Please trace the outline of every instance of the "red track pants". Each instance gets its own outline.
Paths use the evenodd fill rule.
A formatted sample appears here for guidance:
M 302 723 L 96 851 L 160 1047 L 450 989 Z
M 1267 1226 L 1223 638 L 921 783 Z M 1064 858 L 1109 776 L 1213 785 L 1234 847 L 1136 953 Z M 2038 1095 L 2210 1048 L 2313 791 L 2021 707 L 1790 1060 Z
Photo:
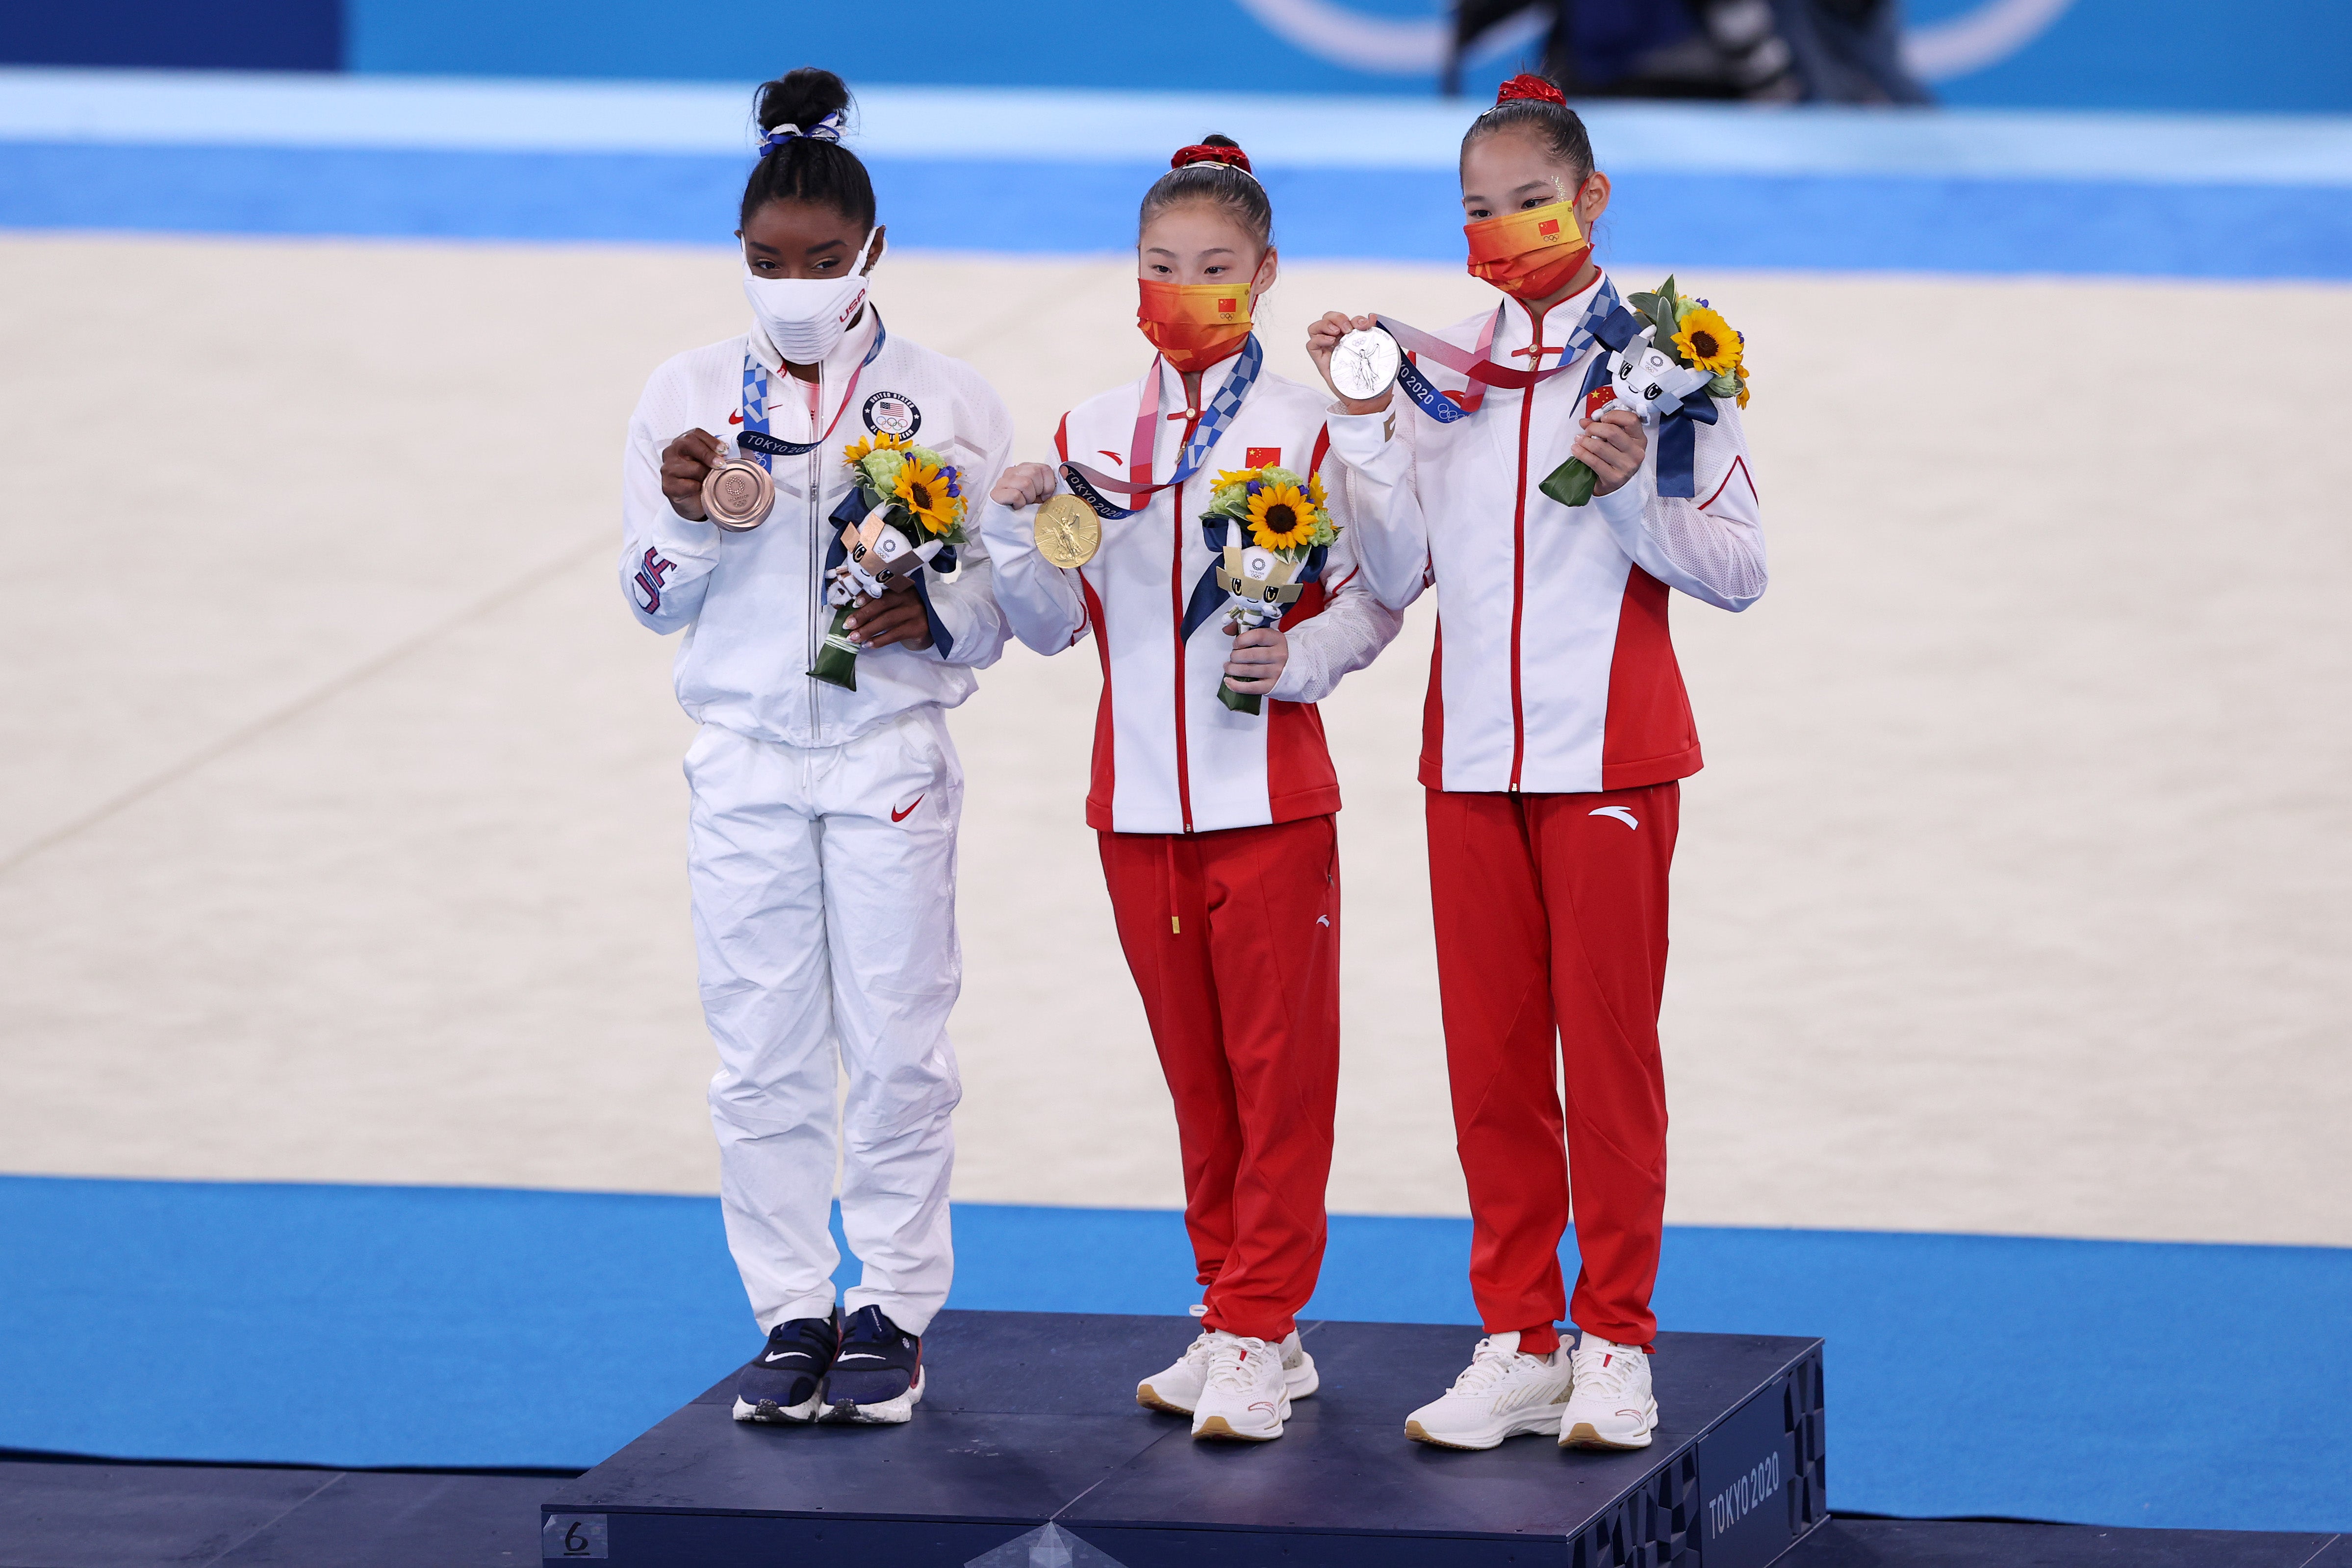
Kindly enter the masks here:
M 1176 1111 L 1186 1195 L 1186 1221 L 1207 1306 L 1205 1326 L 1274 1342 L 1287 1334 L 1315 1286 L 1327 1239 L 1325 1197 L 1331 1155 L 1339 1057 L 1339 888 L 1335 823 L 1328 815 L 1291 822 L 1188 835 L 1100 833 L 1101 856 L 1121 943 L 1139 991 Z
M 1428 792 L 1427 815 L 1438 969 L 1457 1142 L 1474 1219 L 1470 1282 L 1484 1326 L 1492 1333 L 1550 1325 L 1564 1312 L 1558 1246 L 1572 1210 L 1582 1266 L 1569 1314 L 1579 1327 L 1616 1343 L 1648 1346 L 1656 1330 L 1650 1306 L 1662 1239 L 1667 1123 L 1657 1024 L 1667 950 L 1667 879 L 1678 823 L 1679 786 L 1668 784 L 1576 795 Z

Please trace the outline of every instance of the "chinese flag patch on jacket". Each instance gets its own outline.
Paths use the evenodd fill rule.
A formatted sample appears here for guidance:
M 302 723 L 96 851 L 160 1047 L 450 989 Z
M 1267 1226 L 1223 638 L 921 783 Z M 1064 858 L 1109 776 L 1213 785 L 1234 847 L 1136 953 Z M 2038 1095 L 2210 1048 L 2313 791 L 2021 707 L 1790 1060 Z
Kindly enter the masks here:
M 1267 466 L 1279 466 L 1281 462 L 1281 447 L 1246 447 L 1244 466 L 1252 470 Z

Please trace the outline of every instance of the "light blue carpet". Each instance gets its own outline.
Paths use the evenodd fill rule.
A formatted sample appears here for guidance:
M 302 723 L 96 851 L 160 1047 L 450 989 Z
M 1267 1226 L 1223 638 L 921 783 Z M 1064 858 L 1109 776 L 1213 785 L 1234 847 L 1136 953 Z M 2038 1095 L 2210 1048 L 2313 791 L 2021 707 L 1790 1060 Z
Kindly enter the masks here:
M 0 1177 L 0 1446 L 111 1455 L 376 1465 L 584 1467 L 597 1460 L 743 1360 L 757 1343 L 710 1200 L 590 1194 Z M 1822 1335 L 1828 1342 L 1831 1502 L 1836 1509 L 1914 1515 L 2000 1514 L 2133 1525 L 2314 1530 L 2352 1527 L 2352 1250 L 1679 1228 L 1669 1232 L 1656 1304 L 1669 1329 Z M 1179 1218 L 1168 1213 L 965 1205 L 956 1212 L 961 1308 L 1180 1313 L 1196 1296 Z M 1339 1218 L 1313 1316 L 1467 1323 L 1467 1223 L 1438 1219 Z
M 2335 279 L 2352 277 L 2352 186 L 2190 185 L 2038 179 L 1657 172 L 1626 176 L 1600 234 L 1604 254 L 1682 268 L 1734 267 Z M 0 142 L 0 227 L 577 242 L 729 243 L 747 162 L 740 157 L 701 154 Z M 873 159 L 881 217 L 902 246 L 1012 253 L 1108 253 L 1132 246 L 1136 201 L 1158 171 L 1149 164 Z M 1444 170 L 1319 168 L 1268 171 L 1278 242 L 1289 256 L 1459 263 L 1462 249 L 1455 181 Z

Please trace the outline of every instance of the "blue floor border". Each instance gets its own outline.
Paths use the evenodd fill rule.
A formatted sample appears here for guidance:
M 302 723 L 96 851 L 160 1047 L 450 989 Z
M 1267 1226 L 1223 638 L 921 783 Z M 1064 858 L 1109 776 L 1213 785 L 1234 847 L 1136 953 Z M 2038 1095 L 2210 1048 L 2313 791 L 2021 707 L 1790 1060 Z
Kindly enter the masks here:
M 0 1448 L 152 1458 L 375 1466 L 580 1468 L 593 1463 L 741 1361 L 755 1341 L 712 1199 L 565 1192 L 0 1177 Z M 2175 1528 L 2341 1530 L 2351 1524 L 2352 1249 L 1685 1227 L 1669 1228 L 1656 1301 L 1662 1322 L 1679 1330 L 1821 1335 L 1828 1341 L 1831 1506 L 1843 1511 L 1918 1516 L 2006 1516 Z M 1179 1216 L 1158 1211 L 959 1205 L 957 1306 L 981 1309 L 1180 1313 L 1196 1296 Z M 1312 1317 L 1467 1323 L 1466 1221 L 1338 1216 Z
M 2169 184 L 2023 179 L 1657 172 L 1626 176 L 1600 235 L 1605 254 L 1688 268 L 1724 267 L 2322 280 L 2352 279 L 2352 187 Z M 725 243 L 733 225 L 745 163 L 741 158 L 695 154 L 102 144 L 0 141 L 0 228 L 563 242 Z M 1158 166 L 875 158 L 872 163 L 883 215 L 898 243 L 928 248 L 1024 254 L 1117 252 L 1132 244 L 1135 204 Z M 1269 169 L 1280 244 L 1293 256 L 1459 263 L 1462 251 L 1454 179 L 1443 170 Z

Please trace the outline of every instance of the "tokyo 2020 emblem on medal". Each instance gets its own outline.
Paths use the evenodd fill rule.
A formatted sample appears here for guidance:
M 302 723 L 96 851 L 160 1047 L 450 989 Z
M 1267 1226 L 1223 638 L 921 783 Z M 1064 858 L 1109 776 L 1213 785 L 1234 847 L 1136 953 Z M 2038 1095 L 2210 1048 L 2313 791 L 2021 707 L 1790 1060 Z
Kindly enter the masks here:
M 739 456 L 724 460 L 709 470 L 701 487 L 702 502 L 710 520 L 723 529 L 744 531 L 758 528 L 770 513 L 774 498 L 773 481 L 768 470 L 753 461 Z

